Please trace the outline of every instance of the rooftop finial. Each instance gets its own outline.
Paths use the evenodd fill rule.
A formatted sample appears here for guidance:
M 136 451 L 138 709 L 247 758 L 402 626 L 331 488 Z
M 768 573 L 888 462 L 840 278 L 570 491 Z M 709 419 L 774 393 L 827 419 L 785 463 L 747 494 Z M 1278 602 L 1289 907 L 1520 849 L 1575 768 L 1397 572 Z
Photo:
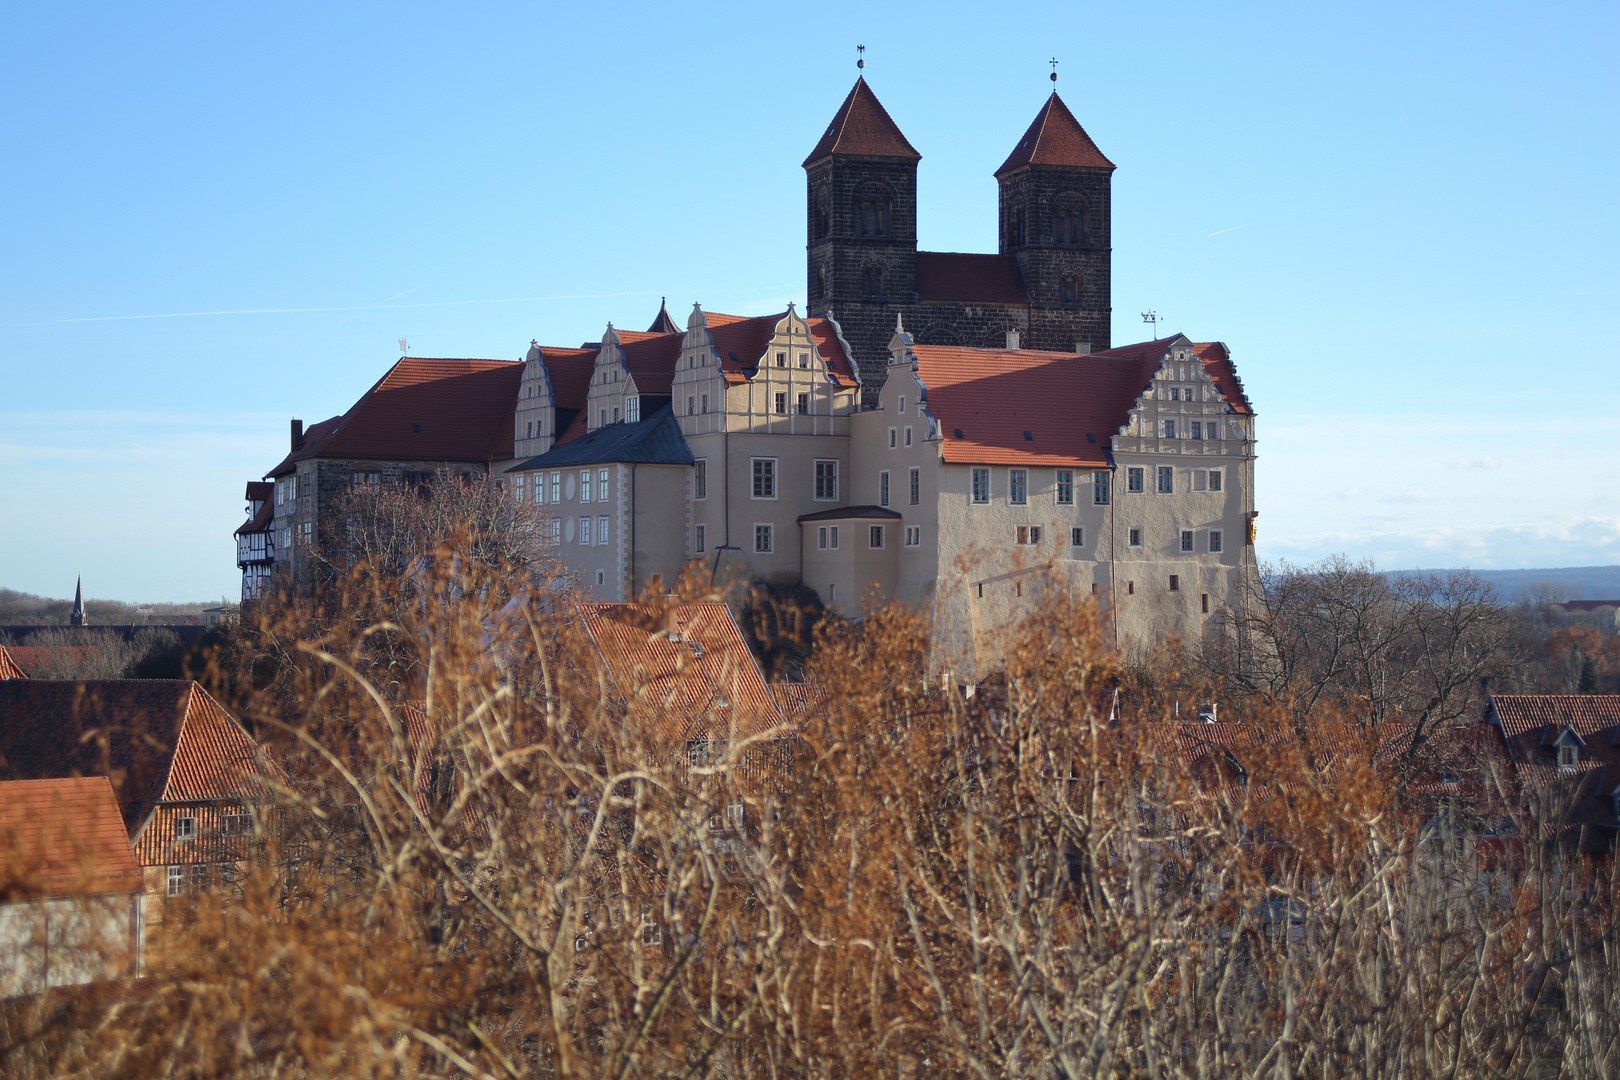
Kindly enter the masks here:
M 857 66 L 858 70 L 864 69 L 865 64 L 864 59 L 864 55 L 865 45 L 857 45 L 858 55 Z
M 1058 79 L 1058 74 L 1056 69 L 1059 62 L 1055 57 L 1048 61 L 1052 67 L 1052 71 L 1049 77 L 1054 86 L 1053 91 L 1055 94 L 1055 85 Z

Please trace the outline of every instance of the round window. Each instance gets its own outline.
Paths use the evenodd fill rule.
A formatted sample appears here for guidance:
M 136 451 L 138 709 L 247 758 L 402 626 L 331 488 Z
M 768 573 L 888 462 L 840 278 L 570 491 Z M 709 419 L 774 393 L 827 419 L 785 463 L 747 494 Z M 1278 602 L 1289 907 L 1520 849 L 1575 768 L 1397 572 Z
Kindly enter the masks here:
M 565 520 L 564 533 L 565 541 L 569 543 L 573 542 L 575 538 L 575 521 L 571 516 Z
M 565 497 L 569 500 L 574 500 L 576 492 L 576 477 L 571 473 L 565 478 Z

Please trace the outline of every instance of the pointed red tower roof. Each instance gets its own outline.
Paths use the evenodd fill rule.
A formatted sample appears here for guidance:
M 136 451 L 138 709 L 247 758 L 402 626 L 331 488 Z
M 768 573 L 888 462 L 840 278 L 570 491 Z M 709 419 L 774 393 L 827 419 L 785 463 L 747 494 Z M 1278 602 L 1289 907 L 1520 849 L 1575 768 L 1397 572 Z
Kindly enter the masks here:
M 804 166 L 831 154 L 920 160 L 921 155 L 913 148 L 862 78 L 858 79 L 815 148 L 805 160 Z
M 1041 165 L 1112 169 L 1117 167 L 1105 157 L 1059 97 L 1054 91 L 1008 158 L 996 172 L 996 176 L 1027 165 Z

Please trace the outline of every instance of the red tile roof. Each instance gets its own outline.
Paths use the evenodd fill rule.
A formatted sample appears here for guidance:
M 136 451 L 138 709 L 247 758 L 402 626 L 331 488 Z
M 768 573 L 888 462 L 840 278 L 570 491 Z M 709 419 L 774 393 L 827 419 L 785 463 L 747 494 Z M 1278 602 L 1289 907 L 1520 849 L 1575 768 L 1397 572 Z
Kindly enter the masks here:
M 29 677 L 25 671 L 17 664 L 4 646 L 0 646 L 0 680 L 9 679 L 25 679 Z
M 730 613 L 722 603 L 690 603 L 672 608 L 661 623 L 654 612 L 638 604 L 579 604 L 579 610 L 620 695 L 627 701 L 634 695 L 655 702 L 659 738 L 676 741 L 697 738 L 743 738 L 770 733 L 785 726 L 785 719 Z
M 1103 169 L 1112 170 L 1116 167 L 1103 155 L 1060 98 L 1054 91 L 1005 162 L 996 171 L 996 176 L 1027 165 L 1037 165 Z
M 916 267 L 919 299 L 994 304 L 1028 304 L 1029 300 L 1016 258 L 1006 255 L 929 252 L 918 251 Z
M 134 854 L 108 777 L 96 777 L 0 782 L 0 848 L 5 864 L 5 888 L 0 891 L 0 903 L 43 896 L 88 895 L 141 891 L 144 887 L 141 867 Z
M 770 315 L 745 318 L 727 317 L 728 321 L 716 325 L 713 314 L 705 313 L 711 341 L 720 361 L 720 366 L 729 382 L 740 382 L 746 379 L 745 373 L 758 367 L 777 324 L 789 313 L 785 311 Z M 845 354 L 832 325 L 826 319 L 805 319 L 809 333 L 816 343 L 816 349 L 831 375 L 843 386 L 856 385 L 855 370 Z
M 806 166 L 830 154 L 919 160 L 921 155 L 912 147 L 862 78 L 858 78 L 825 133 L 804 162 Z
M 554 407 L 576 410 L 583 409 L 588 399 L 589 387 L 600 345 L 587 348 L 567 348 L 539 347 L 540 356 L 549 377 Z
M 523 366 L 519 361 L 429 358 L 403 356 L 347 413 L 316 425 L 304 433 L 303 444 L 267 475 L 277 476 L 290 472 L 296 462 L 311 458 L 476 462 L 510 459 L 513 455 L 514 410 Z
M 662 335 L 638 335 L 620 334 L 621 349 L 626 367 L 634 378 L 637 390 L 641 394 L 668 395 L 684 339 L 684 332 Z
M 52 779 L 95 775 L 110 776 L 127 826 L 134 832 L 160 801 L 249 797 L 255 778 L 267 775 L 251 738 L 199 685 L 183 680 L 11 680 L 0 682 L 0 779 Z
M 1184 342 L 1191 346 L 1224 399 L 1238 414 L 1252 414 L 1252 410 L 1225 345 L 1219 342 L 1193 343 L 1183 335 L 1175 334 L 1162 339 L 1132 344 L 1098 352 L 1094 355 L 1125 359 L 1153 361 L 1155 368 L 1172 346 Z
M 1490 707 L 1505 736 L 1512 739 L 1528 733 L 1540 733 L 1544 728 L 1571 726 L 1585 739 L 1597 732 L 1612 729 L 1620 732 L 1620 695 L 1491 695 Z
M 245 500 L 251 501 L 266 501 L 273 497 L 275 484 L 267 482 L 257 482 L 251 481 L 246 484 Z
M 1130 360 L 1028 350 L 1013 351 L 918 345 L 912 350 L 918 361 L 918 376 L 927 388 L 926 407 L 940 425 L 942 457 L 949 463 L 1050 465 L 1107 468 L 1109 443 L 1155 371 L 1157 359 Z
M 242 535 L 269 531 L 274 515 L 274 502 L 269 498 L 264 498 L 258 512 L 235 531 L 235 535 Z M 266 484 L 263 486 L 273 488 L 274 484 Z

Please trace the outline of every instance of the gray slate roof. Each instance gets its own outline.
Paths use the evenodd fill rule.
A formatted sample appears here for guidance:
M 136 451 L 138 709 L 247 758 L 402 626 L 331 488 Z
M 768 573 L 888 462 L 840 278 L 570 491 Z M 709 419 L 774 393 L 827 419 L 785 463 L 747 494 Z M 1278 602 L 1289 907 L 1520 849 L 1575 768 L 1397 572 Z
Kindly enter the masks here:
M 603 463 L 626 463 L 692 465 L 694 461 L 669 405 L 664 405 L 647 418 L 635 423 L 617 423 L 605 426 L 510 468 L 506 472 L 514 472 Z
M 899 519 L 903 516 L 896 511 L 878 506 L 869 504 L 840 507 L 802 515 L 797 518 L 797 522 L 826 521 L 836 521 L 867 518 L 876 519 Z

